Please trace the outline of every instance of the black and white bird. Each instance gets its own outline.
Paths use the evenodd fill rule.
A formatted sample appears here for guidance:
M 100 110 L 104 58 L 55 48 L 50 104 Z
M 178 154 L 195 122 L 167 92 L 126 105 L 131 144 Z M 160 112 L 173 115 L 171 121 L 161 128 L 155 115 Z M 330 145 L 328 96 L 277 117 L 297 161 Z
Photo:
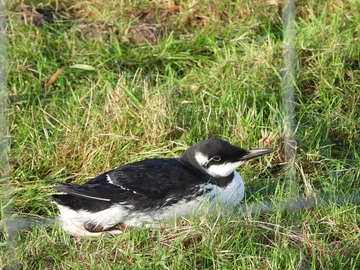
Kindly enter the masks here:
M 243 200 L 245 190 L 243 181 L 236 169 L 246 161 L 273 152 L 273 149 L 262 149 L 246 150 L 232 145 L 224 140 L 216 139 L 208 139 L 188 148 L 180 158 L 172 158 L 150 159 L 132 163 L 102 174 L 81 185 L 64 183 L 59 183 L 53 188 L 66 194 L 53 194 L 53 198 L 59 209 L 61 223 L 64 230 L 76 237 L 92 237 L 97 236 L 104 232 L 119 233 L 128 226 L 139 226 L 145 223 L 149 225 L 176 216 L 184 216 L 199 210 L 204 203 L 210 206 L 215 203 L 235 205 Z

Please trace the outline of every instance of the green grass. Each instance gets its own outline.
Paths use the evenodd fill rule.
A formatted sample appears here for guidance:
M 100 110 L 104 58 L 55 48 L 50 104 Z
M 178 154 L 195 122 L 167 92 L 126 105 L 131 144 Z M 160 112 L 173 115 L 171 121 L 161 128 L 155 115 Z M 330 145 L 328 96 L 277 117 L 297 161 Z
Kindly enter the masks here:
M 298 1 L 296 24 L 296 127 L 295 138 L 298 144 L 294 179 L 288 179 L 284 163 L 284 112 L 281 89 L 284 66 L 283 58 L 282 7 L 276 0 L 273 5 L 260 1 L 207 1 L 203 2 L 181 1 L 175 6 L 169 2 L 113 0 L 102 4 L 98 1 L 59 1 L 63 17 L 77 14 L 79 20 L 46 24 L 41 27 L 26 24 L 13 12 L 9 13 L 8 84 L 11 157 L 11 180 L 8 185 L 2 184 L 0 217 L 14 223 L 0 234 L 0 264 L 5 269 L 165 269 L 360 269 L 360 169 L 360 98 L 360 45 L 360 1 Z M 269 146 L 276 150 L 275 154 L 245 164 L 239 169 L 246 183 L 246 198 L 237 214 L 193 217 L 169 221 L 160 229 L 133 229 L 117 237 L 104 236 L 97 239 L 77 240 L 63 232 L 56 222 L 57 209 L 51 202 L 52 180 L 82 183 L 100 173 L 124 164 L 148 158 L 180 156 L 188 146 L 208 138 L 219 137 L 245 148 L 261 147 L 262 132 L 274 134 Z M 157 15 L 152 17 L 153 23 L 166 29 L 166 33 L 154 42 L 141 42 L 132 36 L 133 23 L 143 26 L 145 9 L 150 15 L 155 5 Z M 79 29 L 82 22 L 106 21 L 108 27 L 100 35 L 92 28 L 83 35 Z M 67 67 L 55 81 L 44 90 L 45 85 L 58 69 Z M 71 68 L 75 64 L 87 64 L 95 69 Z M 9 1 L 9 9 L 14 11 L 17 3 Z M 29 221 L 37 224 L 27 229 Z M 55 8 L 57 1 L 48 1 Z

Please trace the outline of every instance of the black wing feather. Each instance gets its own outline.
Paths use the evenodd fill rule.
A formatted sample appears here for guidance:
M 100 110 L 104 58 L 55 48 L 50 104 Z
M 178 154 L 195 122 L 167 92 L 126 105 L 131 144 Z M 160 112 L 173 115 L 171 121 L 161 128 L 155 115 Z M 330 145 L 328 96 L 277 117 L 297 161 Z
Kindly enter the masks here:
M 58 194 L 52 195 L 53 198 L 58 204 L 67 206 L 74 210 L 87 210 L 93 212 L 101 211 L 109 208 L 115 203 L 126 202 L 127 205 L 134 206 L 141 202 L 145 201 L 149 198 L 141 194 L 136 194 L 132 191 L 124 190 L 117 186 L 108 183 L 103 185 L 97 184 L 81 185 L 62 183 L 58 183 L 54 188 L 55 190 L 68 193 L 64 195 Z
M 165 197 L 171 190 L 186 190 L 188 185 L 200 184 L 209 181 L 208 177 L 184 165 L 177 159 L 150 159 L 127 165 L 105 173 L 87 182 L 83 185 L 89 185 L 98 184 L 103 185 L 109 183 L 108 178 L 109 177 L 114 185 L 119 187 L 123 190 L 129 191 L 144 195 L 149 198 L 154 199 Z
M 199 172 L 184 165 L 177 159 L 151 159 L 129 164 L 124 166 L 102 174 L 90 180 L 83 185 L 59 183 L 53 188 L 59 191 L 67 193 L 67 195 L 53 195 L 55 201 L 61 204 L 69 206 L 74 209 L 91 209 L 95 206 L 100 209 L 104 209 L 115 203 L 125 202 L 129 204 L 135 205 L 140 202 L 146 206 L 146 201 L 159 201 L 160 204 L 162 198 L 167 198 L 170 204 L 180 199 L 179 194 L 184 196 L 197 190 L 199 184 L 208 182 L 209 177 Z
M 148 198 L 141 194 L 135 193 L 131 191 L 122 189 L 120 187 L 109 184 L 100 185 L 98 184 L 92 184 L 82 185 L 63 183 L 57 183 L 57 186 L 54 187 L 54 189 L 71 195 L 78 196 L 90 199 L 102 201 L 106 201 L 114 203 L 131 200 L 136 201 L 140 201 L 145 200 Z

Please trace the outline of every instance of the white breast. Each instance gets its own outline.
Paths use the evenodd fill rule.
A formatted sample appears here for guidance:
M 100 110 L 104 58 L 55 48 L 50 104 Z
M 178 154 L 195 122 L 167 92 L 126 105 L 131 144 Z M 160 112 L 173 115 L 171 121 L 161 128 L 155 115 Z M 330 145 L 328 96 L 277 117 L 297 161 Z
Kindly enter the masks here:
M 211 201 L 217 203 L 224 204 L 230 204 L 234 205 L 242 201 L 244 197 L 245 189 L 242 177 L 240 176 L 238 172 L 235 171 L 233 181 L 229 183 L 226 187 L 219 187 L 215 185 L 209 184 L 206 185 L 211 185 L 213 189 L 210 193 L 207 194 L 207 197 L 210 197 Z

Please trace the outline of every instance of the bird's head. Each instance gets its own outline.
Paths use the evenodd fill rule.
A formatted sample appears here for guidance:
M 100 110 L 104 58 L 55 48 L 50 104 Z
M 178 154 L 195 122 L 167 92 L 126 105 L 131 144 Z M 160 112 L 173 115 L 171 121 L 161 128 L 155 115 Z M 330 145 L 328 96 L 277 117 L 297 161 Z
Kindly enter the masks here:
M 248 150 L 240 148 L 220 139 L 209 139 L 192 146 L 186 150 L 180 160 L 186 164 L 194 167 L 202 171 L 215 178 L 221 178 L 230 176 L 234 171 L 246 161 L 273 152 L 273 149 L 258 149 Z

